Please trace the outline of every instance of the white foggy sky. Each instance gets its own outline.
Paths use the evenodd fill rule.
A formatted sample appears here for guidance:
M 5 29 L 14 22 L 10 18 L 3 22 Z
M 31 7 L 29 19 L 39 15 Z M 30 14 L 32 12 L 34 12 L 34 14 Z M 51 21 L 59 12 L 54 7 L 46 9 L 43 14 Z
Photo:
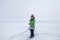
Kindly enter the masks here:
M 21 20 L 25 19 L 29 19 L 30 15 L 33 14 L 35 15 L 36 19 L 41 20 L 60 20 L 60 0 L 0 0 L 0 19 L 23 19 Z

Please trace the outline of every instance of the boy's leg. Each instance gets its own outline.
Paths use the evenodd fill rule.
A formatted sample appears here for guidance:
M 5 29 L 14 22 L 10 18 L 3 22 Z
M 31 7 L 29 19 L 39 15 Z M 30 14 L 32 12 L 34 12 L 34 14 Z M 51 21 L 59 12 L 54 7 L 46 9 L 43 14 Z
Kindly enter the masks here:
M 31 35 L 30 37 L 34 37 L 34 29 L 30 29 Z
M 32 36 L 34 36 L 34 29 L 32 29 Z

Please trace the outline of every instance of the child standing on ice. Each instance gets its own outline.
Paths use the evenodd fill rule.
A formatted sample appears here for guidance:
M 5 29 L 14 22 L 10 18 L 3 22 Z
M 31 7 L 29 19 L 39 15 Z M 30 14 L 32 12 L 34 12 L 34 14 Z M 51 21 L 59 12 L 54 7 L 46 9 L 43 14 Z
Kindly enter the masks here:
M 30 24 L 29 22 L 30 28 L 30 34 L 31 32 L 30 38 L 33 38 L 34 37 L 34 33 L 35 25 L 35 19 L 34 15 L 31 15 Z

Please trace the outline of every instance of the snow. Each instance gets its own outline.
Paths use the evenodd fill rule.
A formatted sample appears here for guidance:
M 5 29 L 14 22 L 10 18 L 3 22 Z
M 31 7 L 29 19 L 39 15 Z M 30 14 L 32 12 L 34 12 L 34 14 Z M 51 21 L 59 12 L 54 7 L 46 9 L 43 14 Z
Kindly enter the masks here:
M 0 31 L 1 32 L 0 36 L 0 40 L 27 40 L 29 38 L 30 34 L 30 32 L 28 28 L 28 26 L 29 28 L 28 23 L 24 23 L 16 22 L 0 22 L 1 25 L 0 26 L 1 26 Z M 51 23 L 47 22 L 49 23 L 45 22 L 47 23 L 39 22 L 41 23 L 36 23 L 35 33 L 35 37 L 29 40 L 60 40 L 60 30 L 59 32 L 60 28 L 60 23 Z

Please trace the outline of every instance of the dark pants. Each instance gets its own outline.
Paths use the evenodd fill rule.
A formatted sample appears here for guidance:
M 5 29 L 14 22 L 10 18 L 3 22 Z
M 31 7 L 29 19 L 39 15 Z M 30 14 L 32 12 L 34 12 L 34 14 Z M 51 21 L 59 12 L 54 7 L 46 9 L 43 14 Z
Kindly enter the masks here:
M 31 36 L 34 36 L 34 29 L 30 29 Z

